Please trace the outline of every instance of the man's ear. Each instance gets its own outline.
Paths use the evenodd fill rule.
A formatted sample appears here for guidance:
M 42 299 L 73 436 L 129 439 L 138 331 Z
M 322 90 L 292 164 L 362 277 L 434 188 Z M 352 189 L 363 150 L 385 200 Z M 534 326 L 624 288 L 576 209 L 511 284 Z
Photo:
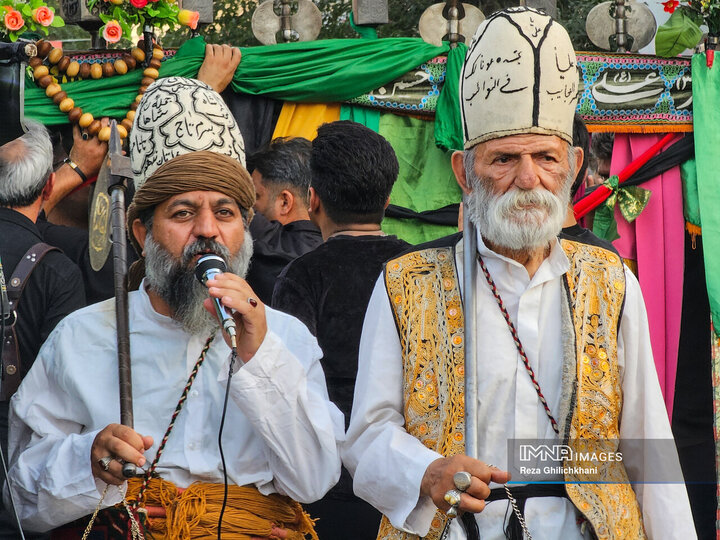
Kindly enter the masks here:
M 309 187 L 309 213 L 317 213 L 320 207 L 321 201 L 313 187 Z
M 583 161 L 584 157 L 584 151 L 582 147 L 577 147 L 577 146 L 573 148 L 575 156 L 575 171 L 579 171 L 582 166 Z
M 281 191 L 277 198 L 279 201 L 279 211 L 280 215 L 287 215 L 291 213 L 294 208 L 295 202 L 295 195 L 291 191 L 286 189 Z
M 469 194 L 472 190 L 469 188 L 466 176 L 464 161 L 464 152 L 460 151 L 455 151 L 451 157 L 451 166 L 456 178 L 457 183 L 465 194 Z
M 136 218 L 132 224 L 132 231 L 135 238 L 140 246 L 144 256 L 144 250 L 145 242 L 147 234 L 147 229 L 140 219 Z
M 49 200 L 52 194 L 55 184 L 56 177 L 54 172 L 49 175 L 49 176 L 43 189 L 41 194 L 43 202 Z

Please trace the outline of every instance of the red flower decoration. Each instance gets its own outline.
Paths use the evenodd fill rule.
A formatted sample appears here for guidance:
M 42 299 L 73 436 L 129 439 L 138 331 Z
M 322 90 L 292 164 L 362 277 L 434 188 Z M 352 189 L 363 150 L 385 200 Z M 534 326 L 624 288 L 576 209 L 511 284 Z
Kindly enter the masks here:
M 667 0 L 666 2 L 662 2 L 665 11 L 672 14 L 679 5 L 680 4 L 679 0 Z
M 6 12 L 4 19 L 4 23 L 7 29 L 11 31 L 16 31 L 23 27 L 25 23 L 21 13 L 19 11 L 11 9 Z
M 136 8 L 140 9 L 144 8 L 147 4 L 149 0 L 130 0 L 130 3 Z
M 33 20 L 43 26 L 47 27 L 51 25 L 53 21 L 54 17 L 53 11 L 49 8 L 45 6 L 41 6 L 32 10 L 32 14 Z

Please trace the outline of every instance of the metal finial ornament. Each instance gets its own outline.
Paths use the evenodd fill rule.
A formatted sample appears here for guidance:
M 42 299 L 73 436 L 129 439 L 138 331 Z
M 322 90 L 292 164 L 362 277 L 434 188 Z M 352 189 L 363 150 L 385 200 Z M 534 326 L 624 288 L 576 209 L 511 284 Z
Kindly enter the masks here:
M 468 3 L 463 3 L 458 0 L 446 0 L 446 2 L 431 5 L 423 13 L 418 24 L 420 35 L 425 42 L 437 46 L 441 46 L 443 41 L 449 41 L 452 48 L 459 42 L 469 42 L 480 24 L 485 20 L 485 16 L 480 9 Z
M 615 0 L 615 15 L 616 29 L 615 36 L 616 44 L 615 51 L 621 53 L 627 52 L 628 40 L 628 36 L 626 32 L 626 13 L 625 0 Z
M 253 33 L 260 42 L 266 45 L 284 42 L 315 40 L 319 35 L 322 25 L 322 16 L 320 11 L 311 0 L 265 0 L 259 4 L 253 14 L 251 22 Z
M 618 52 L 635 52 L 651 43 L 654 37 L 657 27 L 656 21 L 652 12 L 646 5 L 635 0 L 615 0 L 601 3 L 590 10 L 586 19 L 586 31 L 589 38 L 600 49 Z M 620 50 L 621 46 L 624 50 Z

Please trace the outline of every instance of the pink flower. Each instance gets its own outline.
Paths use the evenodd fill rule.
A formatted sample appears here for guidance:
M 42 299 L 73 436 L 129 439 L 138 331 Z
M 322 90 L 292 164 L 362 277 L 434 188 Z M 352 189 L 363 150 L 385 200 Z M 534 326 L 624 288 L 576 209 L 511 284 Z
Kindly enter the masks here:
M 32 14 L 33 20 L 41 25 L 46 27 L 50 26 L 53 21 L 54 17 L 53 11 L 49 8 L 45 6 L 43 6 L 33 9 Z
M 23 27 L 25 23 L 21 13 L 16 10 L 8 10 L 4 18 L 4 23 L 9 31 L 16 31 Z
M 109 20 L 105 25 L 103 29 L 103 38 L 109 43 L 115 43 L 119 41 L 122 36 L 122 29 L 119 23 L 115 20 Z
M 147 4 L 149 0 L 130 0 L 130 2 L 135 8 L 140 9 L 144 8 Z
M 195 11 L 191 11 L 186 9 L 181 9 L 178 14 L 178 22 L 182 25 L 187 26 L 194 30 L 197 29 L 199 18 L 199 12 Z

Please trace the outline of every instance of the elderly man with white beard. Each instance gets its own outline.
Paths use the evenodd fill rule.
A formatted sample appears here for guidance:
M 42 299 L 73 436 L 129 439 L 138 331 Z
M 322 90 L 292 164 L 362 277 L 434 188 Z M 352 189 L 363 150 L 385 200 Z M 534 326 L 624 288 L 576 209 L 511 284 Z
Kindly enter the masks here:
M 572 147 L 572 128 L 578 82 L 574 52 L 566 31 L 549 17 L 529 8 L 513 8 L 492 15 L 480 26 L 470 46 L 461 77 L 461 103 L 465 133 L 465 151 L 452 155 L 452 167 L 465 196 L 466 211 L 478 230 L 477 253 L 475 358 L 465 358 L 463 310 L 463 244 L 459 235 L 432 242 L 387 262 L 369 303 L 362 334 L 353 412 L 341 455 L 354 478 L 354 492 L 385 514 L 377 539 L 581 539 L 694 538 L 692 518 L 653 361 L 644 304 L 637 281 L 616 254 L 600 246 L 558 237 L 567 209 L 573 176 L 582 159 L 582 149 Z M 563 450 L 558 470 L 529 471 L 525 478 L 511 478 L 523 457 L 515 454 L 514 440 Z M 478 391 L 476 407 L 477 458 L 465 455 L 465 410 L 464 377 L 466 370 L 477 372 Z M 660 452 L 674 484 L 652 484 L 650 456 Z M 634 452 L 629 444 L 645 440 L 644 451 Z
M 90 514 L 101 508 L 93 534 L 113 538 L 112 530 L 128 530 L 128 514 L 121 502 L 141 510 L 133 515 L 154 538 L 220 537 L 220 531 L 229 538 L 316 538 L 311 521 L 298 503 L 319 500 L 339 477 L 341 467 L 335 438 L 342 436 L 343 416 L 329 400 L 320 363 L 321 350 L 305 326 L 296 319 L 264 306 L 243 278 L 253 250 L 248 227 L 256 194 L 249 174 L 236 158 L 201 150 L 177 156 L 155 170 L 139 188 L 128 211 L 129 235 L 145 260 L 145 277 L 138 291 L 129 293 L 129 320 L 133 386 L 134 429 L 120 425 L 114 301 L 91 305 L 64 319 L 48 339 L 11 405 L 10 481 L 20 519 L 27 529 L 42 532 L 65 525 L 59 537 L 80 537 Z M 194 276 L 197 259 L 210 252 L 222 257 L 229 270 L 202 284 Z M 237 327 L 237 358 L 231 352 L 231 340 L 219 327 L 209 294 L 230 311 Z M 127 480 L 121 473 L 124 461 L 145 468 L 145 477 Z M 218 445 L 222 422 L 226 428 Z M 219 531 L 219 516 L 225 516 Z

